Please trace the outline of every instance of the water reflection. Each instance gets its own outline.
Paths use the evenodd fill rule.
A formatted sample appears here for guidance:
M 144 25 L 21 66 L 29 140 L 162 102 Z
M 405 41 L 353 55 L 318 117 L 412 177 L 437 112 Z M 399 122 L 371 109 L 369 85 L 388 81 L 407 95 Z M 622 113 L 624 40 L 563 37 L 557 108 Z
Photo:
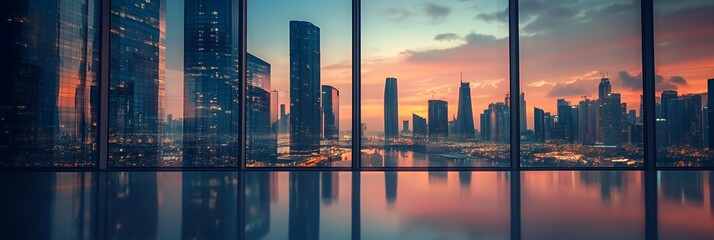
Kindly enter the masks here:
M 359 207 L 361 239 L 509 239 L 515 231 L 525 239 L 645 239 L 645 218 L 652 213 L 657 214 L 658 239 L 714 239 L 714 173 L 703 171 L 665 171 L 647 179 L 642 171 L 536 171 L 520 173 L 520 210 L 515 212 L 520 220 L 513 221 L 511 202 L 512 175 L 508 172 L 363 172 L 359 183 L 352 183 L 352 172 L 208 172 L 118 172 L 100 173 L 4 172 L 0 177 L 0 239 L 235 239 L 239 238 L 252 239 L 348 239 L 352 237 L 352 187 L 360 188 L 360 200 L 353 205 Z M 658 209 L 648 213 L 644 207 L 646 182 L 656 185 Z

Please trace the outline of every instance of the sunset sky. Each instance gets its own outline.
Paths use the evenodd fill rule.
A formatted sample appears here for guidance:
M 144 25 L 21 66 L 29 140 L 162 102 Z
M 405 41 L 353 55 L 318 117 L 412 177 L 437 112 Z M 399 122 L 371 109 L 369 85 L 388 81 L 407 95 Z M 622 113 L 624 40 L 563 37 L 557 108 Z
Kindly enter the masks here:
M 507 1 L 454 0 L 440 1 L 396 0 L 362 0 L 362 121 L 368 124 L 368 131 L 383 131 L 383 99 L 385 77 L 398 78 L 400 120 L 411 119 L 412 111 L 426 117 L 428 98 L 444 99 L 449 102 L 449 115 L 455 115 L 458 101 L 459 74 L 463 71 L 463 81 L 470 82 L 475 124 L 479 128 L 479 116 L 489 103 L 503 101 L 509 89 L 508 54 Z M 639 98 L 642 92 L 641 70 L 640 1 L 626 0 L 524 0 L 520 2 L 521 34 L 521 86 L 526 95 L 528 119 L 528 128 L 532 129 L 533 106 L 555 113 L 556 99 L 563 98 L 575 104 L 585 96 L 595 100 L 601 71 L 608 74 L 615 92 L 620 92 L 629 109 L 639 110 Z M 348 130 L 351 123 L 351 0 L 318 0 L 306 1 L 284 0 L 248 0 L 248 51 L 272 65 L 272 88 L 279 91 L 281 103 L 289 103 L 289 20 L 309 21 L 321 28 L 322 84 L 335 85 L 340 91 L 341 130 Z M 656 0 L 656 35 L 657 91 L 676 89 L 681 93 L 706 93 L 706 78 L 714 78 L 714 30 L 709 26 L 714 20 L 714 3 L 707 0 Z M 169 1 L 167 8 L 167 67 L 167 112 L 180 116 L 182 97 L 182 51 L 182 1 Z

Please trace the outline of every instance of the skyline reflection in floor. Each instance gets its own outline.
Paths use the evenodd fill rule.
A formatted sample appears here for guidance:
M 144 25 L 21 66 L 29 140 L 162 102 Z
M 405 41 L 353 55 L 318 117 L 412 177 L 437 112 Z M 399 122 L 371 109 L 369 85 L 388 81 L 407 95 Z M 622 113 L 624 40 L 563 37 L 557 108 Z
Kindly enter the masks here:
M 658 239 L 714 239 L 714 171 L 660 171 L 650 180 L 643 171 L 522 171 L 517 177 L 510 172 L 465 171 L 457 172 L 362 172 L 359 176 L 349 172 L 286 171 L 274 172 L 187 171 L 186 172 L 3 172 L 0 176 L 0 191 L 4 197 L 0 198 L 0 239 L 13 239 L 291 239 L 513 239 L 650 239 L 652 227 Z M 656 196 L 657 209 L 646 209 L 647 196 Z M 650 218 L 657 220 L 654 226 L 647 226 Z M 657 184 L 655 188 L 647 188 L 647 183 Z M 519 196 L 512 198 L 514 188 Z

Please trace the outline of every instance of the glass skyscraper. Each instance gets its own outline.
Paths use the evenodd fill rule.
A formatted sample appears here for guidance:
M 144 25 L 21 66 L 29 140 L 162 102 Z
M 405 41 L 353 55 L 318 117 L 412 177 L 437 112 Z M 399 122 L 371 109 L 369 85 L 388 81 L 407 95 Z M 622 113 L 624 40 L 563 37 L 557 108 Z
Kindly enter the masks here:
M 321 133 L 321 115 L 320 96 L 321 92 L 320 67 L 320 29 L 316 26 L 309 22 L 301 21 L 290 21 L 290 127 L 291 131 L 290 138 L 290 153 L 293 155 L 308 155 L 314 153 L 319 153 Z
M 184 19 L 185 23 L 184 44 L 184 130 L 183 143 L 184 148 L 183 167 L 198 166 L 238 166 L 240 157 L 241 125 L 240 116 L 242 112 L 240 107 L 241 87 L 241 81 L 239 74 L 240 44 L 238 0 L 215 1 L 197 0 L 185 0 Z
M 246 128 L 247 162 L 255 161 L 259 162 L 272 161 L 277 158 L 277 136 L 274 127 L 272 124 L 273 120 L 271 114 L 272 100 L 271 83 L 270 78 L 271 71 L 270 64 L 251 54 L 247 54 L 247 74 L 246 83 L 247 91 L 246 112 Z
M 147 2 L 142 0 L 113 0 L 112 4 L 111 35 L 110 75 L 109 128 L 109 153 L 110 165 L 119 166 L 157 166 L 160 155 L 160 141 L 159 137 L 163 112 L 165 67 L 165 25 L 163 16 L 165 11 L 165 0 Z
M 42 167 L 61 166 L 70 167 L 93 166 L 97 158 L 97 134 L 99 93 L 98 88 L 100 47 L 99 46 L 100 5 L 98 0 L 17 0 L 5 2 L 0 10 L 0 31 L 3 35 L 0 46 L 4 50 L 0 62 L 0 152 L 0 166 L 23 166 Z
M 322 98 L 323 120 L 322 118 L 323 126 L 323 135 L 324 139 L 329 140 L 339 140 L 339 90 L 331 86 L 327 85 L 322 85 Z
M 384 111 L 385 131 L 384 129 L 385 138 L 394 138 L 398 137 L 398 97 L 397 78 L 386 78 L 385 86 L 384 99 Z
M 430 138 L 444 138 L 448 137 L 448 102 L 441 100 L 428 100 L 428 134 Z
M 457 137 L 466 138 L 473 138 L 475 133 L 474 126 L 473 114 L 471 98 L 470 83 L 468 82 L 461 82 L 459 90 L 459 100 L 458 105 L 456 127 Z

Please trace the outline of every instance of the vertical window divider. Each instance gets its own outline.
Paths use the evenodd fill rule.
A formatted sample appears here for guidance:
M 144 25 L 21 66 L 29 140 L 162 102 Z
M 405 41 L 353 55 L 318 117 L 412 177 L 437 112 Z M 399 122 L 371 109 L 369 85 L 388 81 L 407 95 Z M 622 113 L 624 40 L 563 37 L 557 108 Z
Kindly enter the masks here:
M 240 21 L 239 25 L 240 39 L 240 56 L 239 63 L 240 61 L 239 72 L 240 72 L 241 96 L 239 100 L 240 109 L 242 109 L 240 117 L 240 148 L 241 146 L 238 170 L 245 170 L 247 159 L 247 143 L 246 145 L 247 137 L 247 126 L 246 128 L 247 120 L 247 103 L 246 105 L 247 97 L 247 56 L 247 0 L 239 0 L 239 7 Z
M 510 131 L 511 156 L 510 170 L 520 170 L 520 93 L 519 76 L 520 72 L 519 65 L 519 25 L 518 0 L 509 0 L 508 8 L 509 18 L 509 60 L 510 82 Z
M 99 107 L 98 146 L 98 163 L 96 168 L 99 170 L 107 170 L 108 166 L 108 133 L 109 93 L 109 73 L 110 69 L 109 64 L 110 49 L 111 5 L 111 0 L 102 0 L 100 6 L 100 23 L 101 21 L 100 30 L 101 41 L 100 44 L 101 48 L 100 63 L 100 79 L 99 83 L 100 95 Z
M 357 171 L 361 170 L 361 139 L 362 135 L 361 130 L 361 68 L 361 0 L 352 0 L 352 170 Z
M 641 0 L 641 12 L 642 64 L 643 97 L 644 111 L 644 162 L 646 170 L 653 171 L 657 169 L 656 163 L 657 159 L 656 152 L 656 137 L 655 120 L 655 72 L 654 39 L 654 11 L 653 0 Z

